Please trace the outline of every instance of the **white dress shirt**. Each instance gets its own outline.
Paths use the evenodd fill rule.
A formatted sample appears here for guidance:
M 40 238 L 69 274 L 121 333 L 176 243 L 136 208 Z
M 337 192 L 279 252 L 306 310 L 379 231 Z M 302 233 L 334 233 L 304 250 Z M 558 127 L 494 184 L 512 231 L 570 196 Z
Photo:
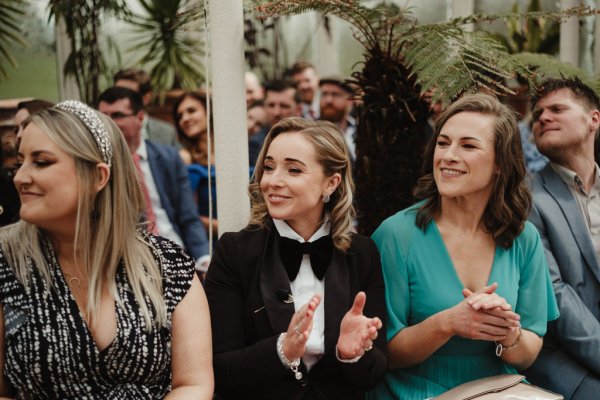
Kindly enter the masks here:
M 141 140 L 140 146 L 137 148 L 136 153 L 140 158 L 139 164 L 143 174 L 145 183 L 151 199 L 152 208 L 154 212 L 156 220 L 156 224 L 159 235 L 171 240 L 184 248 L 184 243 L 173 227 L 165 210 L 162 206 L 157 188 L 153 176 L 148 159 L 147 149 L 145 141 Z
M 321 296 L 321 302 L 315 311 L 313 318 L 313 326 L 306 345 L 306 351 L 302 359 L 308 370 L 318 362 L 325 352 L 325 301 L 324 280 L 319 280 L 312 271 L 309 254 L 304 254 L 301 263 L 299 271 L 295 280 L 290 283 L 292 293 L 294 300 L 295 311 L 297 311 L 304 305 L 309 302 L 313 295 L 318 294 Z M 280 236 L 302 242 L 306 241 L 291 228 L 285 221 L 281 220 L 273 219 L 276 228 Z M 308 242 L 312 242 L 330 233 L 330 223 L 326 222 L 309 238 Z

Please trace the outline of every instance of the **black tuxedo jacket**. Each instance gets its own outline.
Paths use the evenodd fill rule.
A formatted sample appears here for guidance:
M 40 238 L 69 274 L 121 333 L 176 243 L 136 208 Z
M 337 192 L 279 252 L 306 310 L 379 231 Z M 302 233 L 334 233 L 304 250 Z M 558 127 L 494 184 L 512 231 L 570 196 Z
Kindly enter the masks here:
M 307 373 L 305 366 L 301 364 L 304 380 L 297 381 L 290 370 L 284 367 L 277 354 L 276 343 L 279 334 L 286 331 L 294 312 L 294 303 L 286 304 L 277 293 L 290 290 L 290 283 L 279 257 L 273 226 L 267 229 L 245 229 L 236 233 L 226 233 L 219 240 L 207 275 L 205 287 L 211 312 L 216 390 L 216 394 L 224 399 L 250 398 L 255 399 L 354 399 L 363 398 L 364 391 L 374 387 L 387 369 L 385 330 L 386 313 L 383 281 L 379 253 L 371 239 L 358 235 L 353 236 L 351 248 L 345 253 L 335 250 L 324 279 L 325 292 L 324 300 L 319 307 L 325 307 L 325 355 Z M 384 323 L 372 349 L 356 363 L 348 364 L 338 361 L 335 352 L 341 320 L 352 304 L 355 296 L 361 290 L 367 293 L 364 314 L 369 317 L 378 316 Z

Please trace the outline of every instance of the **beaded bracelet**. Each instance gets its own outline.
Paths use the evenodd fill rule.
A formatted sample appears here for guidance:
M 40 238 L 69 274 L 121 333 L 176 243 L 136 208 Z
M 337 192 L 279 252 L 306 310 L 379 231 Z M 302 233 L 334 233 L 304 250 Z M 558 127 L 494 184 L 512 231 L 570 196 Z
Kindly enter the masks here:
M 521 339 L 522 335 L 522 331 L 520 327 L 519 329 L 519 333 L 515 340 L 508 346 L 505 346 L 498 342 L 493 342 L 496 344 L 496 348 L 495 352 L 496 356 L 500 357 L 503 351 L 509 349 L 516 347 L 519 343 Z
M 291 361 L 287 358 L 283 350 L 283 340 L 285 339 L 286 333 L 284 332 L 279 335 L 277 342 L 277 349 L 278 355 L 283 364 L 294 373 L 295 380 L 302 380 L 303 376 L 302 372 L 299 371 L 299 366 L 302 358 L 297 358 Z

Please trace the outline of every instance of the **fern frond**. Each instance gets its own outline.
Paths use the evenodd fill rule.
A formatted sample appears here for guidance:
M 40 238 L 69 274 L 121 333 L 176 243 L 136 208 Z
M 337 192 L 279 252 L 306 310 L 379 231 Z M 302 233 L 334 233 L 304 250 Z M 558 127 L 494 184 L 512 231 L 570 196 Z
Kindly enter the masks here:
M 389 29 L 389 25 L 396 26 L 402 26 L 404 21 L 404 14 L 409 14 L 405 9 L 395 13 L 390 12 L 390 8 L 382 5 L 371 8 L 363 5 L 364 1 L 360 0 L 277 0 L 260 3 L 256 8 L 258 17 L 263 19 L 304 13 L 310 11 L 316 11 L 325 14 L 331 14 L 351 24 L 358 32 L 355 36 L 359 42 L 368 49 L 380 46 L 379 38 L 388 36 L 385 26 Z
M 487 22 L 495 22 L 501 20 L 506 22 L 519 20 L 524 21 L 532 19 L 544 18 L 558 22 L 562 22 L 572 17 L 583 17 L 592 16 L 600 14 L 600 9 L 593 9 L 589 6 L 578 6 L 567 9 L 558 11 L 546 11 L 510 12 L 499 14 L 474 14 L 469 16 L 453 18 L 445 22 L 437 23 L 440 25 L 445 25 L 460 26 L 468 24 Z
M 574 77 L 579 78 L 582 82 L 591 87 L 598 93 L 600 93 L 600 80 L 594 78 L 586 71 L 571 64 L 563 62 L 548 54 L 532 53 L 523 52 L 513 55 L 514 59 L 527 66 L 536 73 L 538 82 L 547 78 Z
M 427 26 L 415 27 L 410 34 L 410 43 L 404 54 L 406 63 L 423 90 L 434 89 L 434 101 L 439 100 L 446 104 L 463 93 L 473 92 L 483 87 L 497 94 L 513 93 L 511 89 L 505 83 L 507 79 L 513 78 L 519 75 L 531 80 L 532 74 L 520 61 L 511 57 L 501 44 L 483 34 L 476 32 L 466 32 L 461 27 L 433 25 Z

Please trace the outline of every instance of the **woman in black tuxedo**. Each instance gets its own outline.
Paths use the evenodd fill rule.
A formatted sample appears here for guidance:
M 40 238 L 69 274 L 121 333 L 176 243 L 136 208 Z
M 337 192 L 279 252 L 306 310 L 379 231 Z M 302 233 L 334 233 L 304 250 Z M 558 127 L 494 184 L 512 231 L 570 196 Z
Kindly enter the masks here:
M 370 238 L 351 233 L 354 210 L 352 204 L 353 185 L 348 152 L 342 136 L 332 124 L 289 117 L 276 124 L 266 137 L 249 188 L 252 203 L 251 220 L 241 232 L 224 234 L 219 241 L 208 272 L 205 286 L 212 318 L 216 394 L 224 399 L 359 399 L 382 378 L 387 366 L 385 335 L 377 335 L 384 324 L 385 311 L 384 288 L 379 253 Z

